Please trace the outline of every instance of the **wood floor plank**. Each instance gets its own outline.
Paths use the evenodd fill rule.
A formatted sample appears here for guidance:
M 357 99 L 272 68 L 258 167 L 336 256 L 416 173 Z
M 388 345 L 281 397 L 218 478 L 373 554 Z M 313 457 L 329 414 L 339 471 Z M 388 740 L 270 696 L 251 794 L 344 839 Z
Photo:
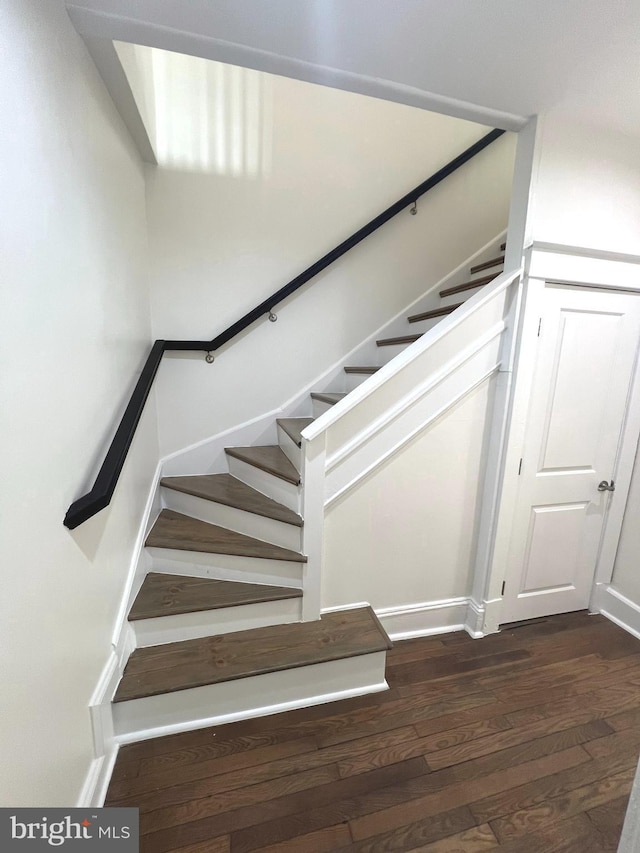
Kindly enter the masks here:
M 493 654 L 481 659 L 470 659 L 462 660 L 453 655 L 421 662 L 405 664 L 389 668 L 387 675 L 389 683 L 394 686 L 402 686 L 409 683 L 430 682 L 442 677 L 451 678 L 458 675 L 492 667 L 502 667 L 512 665 L 515 661 L 530 660 L 530 653 L 524 649 L 516 649 Z
M 619 753 L 622 750 L 637 754 L 640 744 L 640 729 L 625 729 L 607 736 L 604 736 L 588 747 L 587 751 L 594 759 L 608 756 L 615 753 Z
M 341 777 L 353 775 L 399 760 L 420 755 L 427 755 L 432 752 L 445 748 L 452 744 L 458 744 L 484 737 L 489 734 L 503 731 L 511 727 L 503 717 L 495 717 L 452 730 L 433 736 L 413 740 L 396 746 L 386 747 L 378 751 L 350 755 L 345 759 L 338 761 L 338 769 Z
M 413 848 L 409 853 L 482 853 L 495 850 L 498 844 L 497 840 L 489 825 L 484 824 L 456 834 L 435 842 Z
M 351 705 L 352 700 L 332 704 L 332 708 L 341 709 L 345 704 L 356 709 L 352 711 L 327 715 L 326 709 L 307 709 L 299 722 L 293 721 L 292 712 L 288 712 L 292 725 L 279 727 L 275 725 L 283 716 L 272 717 L 274 727 L 260 733 L 254 720 L 250 728 L 245 724 L 232 724 L 213 729 L 160 739 L 150 757 L 139 759 L 139 775 L 149 775 L 234 754 L 296 739 L 315 738 L 319 747 L 343 743 L 411 724 L 417 720 L 435 718 L 450 719 L 450 714 L 462 708 L 471 711 L 489 703 L 495 704 L 495 697 L 488 693 L 457 696 L 441 701 L 430 695 L 417 696 L 407 699 L 392 699 L 384 705 L 385 713 L 381 714 L 381 704 L 372 704 L 381 696 L 392 695 L 388 693 L 368 697 L 368 706 L 361 701 L 366 697 L 359 697 L 359 707 Z M 167 747 L 167 752 L 158 752 L 162 740 L 173 743 L 175 748 Z M 236 737 L 222 737 L 235 731 L 242 732 Z M 466 723 L 471 718 L 465 717 L 461 722 Z M 451 728 L 448 723 L 442 728 Z M 492 713 L 498 710 L 496 705 Z
M 289 841 L 260 848 L 266 853 L 331 853 L 340 847 L 348 845 L 351 839 L 348 827 L 342 823 L 325 829 L 299 836 Z
M 612 720 L 609 716 L 612 712 L 619 711 L 615 716 L 619 717 L 621 712 L 628 709 L 631 714 L 640 714 L 640 710 L 636 710 L 640 704 L 640 687 L 632 684 L 611 686 L 598 690 L 593 690 L 588 693 L 575 693 L 560 701 L 556 700 L 546 701 L 539 705 L 530 706 L 515 712 L 506 712 L 505 716 L 514 727 L 556 716 L 560 713 L 581 710 L 587 704 L 591 708 L 600 712 L 607 718 L 607 723 L 614 728 Z
M 586 813 L 592 823 L 600 833 L 603 845 L 603 853 L 613 853 L 617 851 L 620 834 L 620 829 L 624 822 L 628 805 L 629 797 L 625 795 L 607 804 L 590 809 Z
M 424 796 L 390 808 L 380 810 L 367 816 L 352 820 L 351 827 L 354 839 L 365 838 L 382 833 L 386 829 L 398 827 L 423 817 L 472 803 L 479 796 L 486 795 L 490 792 L 505 792 L 524 780 L 535 780 L 568 767 L 580 766 L 588 760 L 588 755 L 578 746 L 562 752 L 523 764 L 502 769 L 494 773 L 481 776 L 473 780 L 465 779 Z M 479 821 L 474 813 L 477 823 L 489 821 Z
M 622 711 L 608 718 L 607 721 L 617 733 L 629 729 L 636 729 L 640 728 L 640 708 L 635 708 L 630 710 Z M 634 685 L 633 686 L 640 690 L 640 686 Z
M 381 714 L 379 708 L 368 709 L 344 718 L 344 723 L 334 717 L 331 724 L 322 728 L 316 727 L 315 734 L 321 747 L 344 742 L 378 732 L 384 731 L 396 726 L 423 724 L 428 720 L 456 718 L 457 714 L 469 712 L 464 721 L 476 722 L 475 717 L 481 707 L 492 707 L 492 714 L 486 713 L 486 719 L 497 714 L 499 709 L 496 698 L 493 694 L 485 692 L 452 697 L 443 701 L 434 701 L 434 696 L 417 696 L 396 701 L 385 706 L 385 714 Z M 481 713 L 481 719 L 485 719 L 484 709 Z M 450 727 L 445 724 L 444 728 Z
M 216 793 L 249 786 L 256 783 L 293 775 L 311 769 L 333 764 L 353 754 L 373 752 L 416 740 L 416 733 L 412 727 L 404 727 L 381 734 L 320 750 L 316 749 L 263 764 L 217 775 L 203 777 L 199 776 L 196 780 L 158 787 L 143 777 L 146 790 L 139 791 L 139 780 L 128 780 L 117 784 L 112 795 L 120 801 L 134 795 L 141 812 L 167 805 L 175 805 L 210 796 Z
M 414 759 L 333 783 L 259 806 L 227 813 L 222 820 L 223 826 L 225 818 L 233 828 L 233 853 L 248 853 L 259 848 L 264 844 L 272 844 L 293 838 L 302 833 L 313 831 L 347 821 L 357 813 L 359 805 L 367 794 L 422 776 L 428 771 L 422 759 Z
M 318 787 L 338 780 L 337 769 L 332 765 L 327 766 L 234 790 L 218 792 L 214 795 L 183 803 L 181 818 L 177 824 L 172 823 L 166 828 L 161 828 L 158 822 L 156 831 L 148 831 L 144 838 L 144 853 L 166 853 L 181 845 L 201 842 L 217 834 L 219 825 L 218 815 L 226 811 L 248 807 L 285 796 L 292 795 L 304 790 Z M 155 814 L 159 816 L 165 813 L 165 809 L 161 806 Z M 147 823 L 146 830 L 152 830 Z M 141 814 L 141 824 L 144 819 Z
M 581 658 L 577 667 L 574 659 L 563 660 L 541 666 L 530 672 L 517 674 L 513 679 L 505 678 L 502 673 L 496 675 L 490 674 L 479 679 L 484 688 L 493 691 L 499 696 L 504 692 L 511 697 L 535 690 L 544 690 L 559 686 L 568 686 L 576 682 L 597 678 L 629 667 L 630 663 L 624 660 L 608 661 L 602 660 L 599 655 L 593 654 Z
M 601 853 L 599 834 L 594 833 L 594 827 L 585 814 L 580 814 L 570 819 L 553 821 L 532 833 L 518 837 L 495 848 L 495 853 Z
M 477 641 L 462 633 L 404 641 L 390 651 L 388 671 L 390 691 L 121 747 L 106 804 L 137 806 L 141 811 L 142 853 L 295 853 L 299 851 L 443 853 L 615 853 L 640 744 L 640 642 L 604 618 L 577 613 L 536 620 Z M 152 653 L 154 661 L 163 665 L 171 658 L 165 648 Z
M 388 850 L 408 850 L 416 846 L 439 840 L 471 828 L 475 824 L 469 810 L 463 807 L 446 812 L 441 813 L 361 841 L 357 841 L 348 847 L 350 853 L 377 853 Z
M 637 764 L 637 759 L 634 755 L 627 753 L 613 757 L 589 761 L 588 753 L 582 747 L 578 747 L 586 758 L 587 762 L 565 770 L 559 766 L 548 778 L 521 784 L 492 796 L 488 795 L 479 801 L 470 803 L 470 808 L 478 822 L 485 822 L 541 805 L 548 800 L 588 783 L 596 782 L 607 776 L 622 772 Z
M 190 845 L 186 847 L 174 848 L 173 853 L 230 853 L 230 836 L 208 839 L 202 842 Z
M 262 766 L 287 758 L 308 753 L 317 749 L 317 744 L 314 738 L 306 738 L 266 746 L 205 761 L 176 768 L 172 767 L 152 774 L 147 774 L 124 780 L 112 786 L 112 796 L 119 798 L 134 796 L 200 780 Z
M 547 732 L 559 733 L 567 732 L 568 739 L 567 746 L 571 745 L 571 731 L 583 724 L 592 723 L 601 737 L 611 733 L 612 729 L 602 720 L 599 713 L 590 709 L 583 712 L 566 714 L 540 721 L 485 737 L 478 740 L 460 744 L 427 755 L 427 763 L 434 770 L 439 769 L 498 751 L 542 736 Z
M 635 773 L 636 767 L 632 766 L 626 770 L 572 790 L 547 800 L 542 804 L 528 808 L 489 822 L 499 841 L 508 840 L 531 832 L 547 822 L 581 813 L 629 794 Z

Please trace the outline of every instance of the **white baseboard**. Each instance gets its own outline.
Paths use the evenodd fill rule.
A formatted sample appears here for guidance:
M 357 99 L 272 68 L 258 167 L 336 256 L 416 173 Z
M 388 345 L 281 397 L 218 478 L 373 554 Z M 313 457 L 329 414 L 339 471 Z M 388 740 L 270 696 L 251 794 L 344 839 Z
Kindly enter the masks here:
M 485 614 L 485 608 L 470 597 L 467 601 L 467 610 L 465 622 L 465 629 L 473 639 L 477 639 L 485 636 L 484 624 Z
M 376 609 L 376 614 L 392 640 L 398 640 L 464 630 L 466 625 L 468 602 L 467 597 L 461 597 L 397 607 Z
M 636 638 L 640 639 L 640 606 L 629 599 L 612 586 L 602 584 L 597 587 L 592 605 L 592 609 L 600 613 Z
M 114 742 L 108 754 L 102 756 L 92 761 L 76 805 L 78 808 L 102 807 L 104 803 L 119 749 L 119 744 Z

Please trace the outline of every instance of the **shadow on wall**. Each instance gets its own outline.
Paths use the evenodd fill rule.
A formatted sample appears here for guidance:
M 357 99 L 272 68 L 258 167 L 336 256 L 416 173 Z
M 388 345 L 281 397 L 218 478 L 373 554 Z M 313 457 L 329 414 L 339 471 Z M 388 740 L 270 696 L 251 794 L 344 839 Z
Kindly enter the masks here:
M 253 70 L 177 53 L 128 43 L 114 42 L 115 46 L 142 116 L 159 165 L 183 170 L 246 178 L 266 177 L 270 174 L 273 131 L 273 102 L 272 81 L 269 76 Z

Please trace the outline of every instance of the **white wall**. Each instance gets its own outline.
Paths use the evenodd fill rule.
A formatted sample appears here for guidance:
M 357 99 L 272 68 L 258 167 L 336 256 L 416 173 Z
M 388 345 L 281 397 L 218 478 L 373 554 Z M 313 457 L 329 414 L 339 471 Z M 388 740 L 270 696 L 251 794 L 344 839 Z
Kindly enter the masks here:
M 470 595 L 487 441 L 487 433 L 494 380 L 487 380 L 431 425 L 328 509 L 325 518 L 325 569 L 322 581 L 322 607 L 330 607 L 368 600 L 376 608 L 398 607 Z
M 108 656 L 117 609 L 135 537 L 157 457 L 157 436 L 153 401 L 142 422 L 112 506 L 72 533 L 61 524 L 67 507 L 86 487 L 144 360 L 150 337 L 143 174 L 139 160 L 82 42 L 70 24 L 61 0 L 7 0 L 0 7 L 3 49 L 0 53 L 0 195 L 4 202 L 0 241 L 3 331 L 0 337 L 2 469 L 0 504 L 3 580 L 0 623 L 2 655 L 0 798 L 1 806 L 75 806 L 94 753 L 88 703 Z
M 246 115 L 260 116 L 259 154 L 248 156 L 258 142 L 247 122 L 236 141 L 242 152 L 239 160 L 232 159 L 232 135 L 220 144 L 213 138 L 198 163 L 209 163 L 206 175 L 189 165 L 186 139 L 163 140 L 166 166 L 147 170 L 147 205 L 152 262 L 151 275 L 154 336 L 164 338 L 210 339 L 484 134 L 486 127 L 387 102 L 243 69 L 210 78 L 191 57 L 205 77 L 214 108 L 210 128 L 215 129 L 216 92 L 221 100 L 221 111 L 233 114 L 233 92 L 244 92 L 252 107 Z M 263 321 L 218 355 L 212 368 L 204 363 L 203 355 L 165 359 L 158 386 L 161 453 L 165 455 L 279 406 L 503 229 L 506 225 L 515 140 L 508 134 L 420 202 L 418 216 L 402 214 L 280 308 L 276 325 Z
M 580 124 L 566 117 L 560 108 L 541 117 L 539 143 L 539 163 L 533 198 L 531 232 L 534 240 L 640 255 L 640 145 L 637 137 L 625 135 L 607 128 Z

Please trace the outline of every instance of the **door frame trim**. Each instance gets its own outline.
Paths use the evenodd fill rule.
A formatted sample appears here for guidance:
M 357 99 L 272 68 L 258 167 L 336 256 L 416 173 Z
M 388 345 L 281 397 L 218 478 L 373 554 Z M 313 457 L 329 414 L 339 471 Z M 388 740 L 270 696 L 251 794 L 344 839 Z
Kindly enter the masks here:
M 594 254 L 592 250 L 547 243 L 541 244 L 533 242 L 525 249 L 523 299 L 517 335 L 513 385 L 507 416 L 509 425 L 501 461 L 504 473 L 499 488 L 496 514 L 489 545 L 491 556 L 485 578 L 476 577 L 476 583 L 483 583 L 482 608 L 484 612 L 482 631 L 485 635 L 499 630 L 503 607 L 502 588 L 515 518 L 515 499 L 518 487 L 518 468 L 523 449 L 530 388 L 533 377 L 537 345 L 537 326 L 541 301 L 546 284 L 559 284 L 640 293 L 640 257 L 610 253 Z M 611 502 L 605 518 L 592 590 L 590 608 L 597 609 L 598 589 L 611 582 L 617 548 L 624 516 L 640 429 L 640 346 L 639 342 L 615 470 L 617 501 Z

